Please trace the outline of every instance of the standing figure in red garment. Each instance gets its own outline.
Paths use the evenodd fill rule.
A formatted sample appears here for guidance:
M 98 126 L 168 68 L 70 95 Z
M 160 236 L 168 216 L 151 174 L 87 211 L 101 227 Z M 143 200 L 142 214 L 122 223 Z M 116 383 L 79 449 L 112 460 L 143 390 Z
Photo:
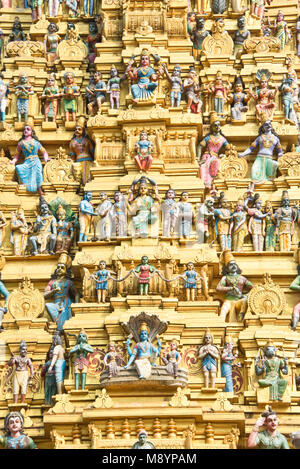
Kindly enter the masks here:
M 137 154 L 134 158 L 137 165 L 140 171 L 141 172 L 145 171 L 146 173 L 151 167 L 153 159 L 152 155 L 153 145 L 148 138 L 148 135 L 146 131 L 142 131 L 140 134 L 140 140 L 136 143 L 135 148 Z

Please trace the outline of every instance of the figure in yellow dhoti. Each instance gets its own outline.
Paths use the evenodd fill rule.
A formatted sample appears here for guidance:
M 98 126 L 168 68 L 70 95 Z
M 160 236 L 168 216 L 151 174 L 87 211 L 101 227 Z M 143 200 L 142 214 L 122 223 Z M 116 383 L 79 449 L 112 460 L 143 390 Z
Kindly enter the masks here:
M 290 206 L 290 202 L 287 191 L 283 191 L 282 196 L 281 205 L 279 209 L 277 209 L 274 216 L 277 221 L 276 227 L 278 232 L 280 247 L 280 251 L 291 251 L 292 237 L 294 234 L 294 222 L 297 217 L 297 211 Z

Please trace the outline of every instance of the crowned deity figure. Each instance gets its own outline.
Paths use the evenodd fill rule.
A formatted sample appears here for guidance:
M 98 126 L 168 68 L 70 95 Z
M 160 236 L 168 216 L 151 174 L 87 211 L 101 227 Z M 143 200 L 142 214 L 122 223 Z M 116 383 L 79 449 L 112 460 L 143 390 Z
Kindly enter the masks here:
M 183 87 L 185 98 L 186 99 L 188 112 L 196 113 L 200 113 L 203 104 L 200 98 L 201 91 L 199 81 L 199 77 L 197 77 L 195 67 L 190 65 L 189 70 L 188 77 L 184 79 L 183 83 Z
M 5 122 L 5 116 L 8 100 L 9 89 L 7 85 L 3 80 L 4 77 L 3 73 L 0 73 L 0 122 Z
M 27 40 L 27 36 L 25 32 L 23 30 L 19 17 L 15 17 L 11 33 L 10 33 L 8 38 L 8 42 L 19 41 L 25 41 Z
M 294 223 L 296 220 L 298 211 L 294 208 L 290 206 L 290 202 L 287 190 L 282 192 L 281 204 L 279 208 L 275 212 L 274 217 L 276 220 L 276 229 L 279 239 L 280 251 L 290 251 L 292 246 L 292 238 L 294 234 Z
M 80 165 L 81 169 L 81 175 L 83 184 L 85 184 L 89 181 L 90 177 L 90 167 L 94 158 L 94 145 L 92 141 L 89 137 L 86 130 L 86 121 L 84 117 L 80 117 L 76 123 L 75 132 L 71 140 L 69 145 L 70 151 L 70 155 L 76 165 Z
M 210 388 L 215 388 L 215 383 L 217 371 L 217 361 L 219 357 L 220 353 L 217 347 L 213 343 L 213 337 L 209 329 L 207 329 L 203 338 L 203 344 L 199 347 L 198 356 L 200 358 L 202 371 L 204 375 L 204 387 L 207 388 L 212 387 Z M 211 385 L 209 387 L 209 380 Z
M 261 252 L 264 250 L 264 241 L 266 232 L 265 229 L 265 219 L 270 213 L 262 213 L 262 201 L 260 198 L 259 194 L 257 194 L 254 200 L 253 207 L 249 208 L 248 205 L 250 199 L 248 196 L 245 201 L 245 208 L 247 212 L 250 217 L 248 227 L 250 235 L 251 233 L 254 251 Z
M 108 80 L 107 89 L 107 94 L 109 94 L 110 105 L 111 109 L 119 109 L 120 105 L 120 90 L 121 82 L 125 80 L 126 79 L 126 75 L 125 73 L 120 77 L 116 68 L 113 64 L 110 71 L 110 79 Z
M 65 114 L 65 118 L 66 122 L 70 122 L 70 112 L 74 122 L 76 119 L 77 101 L 77 97 L 80 96 L 80 91 L 79 87 L 75 83 L 75 76 L 73 72 L 66 72 L 64 75 L 65 85 L 63 89 L 63 107 Z
M 153 150 L 153 146 L 152 142 L 148 139 L 148 134 L 145 130 L 140 133 L 140 140 L 135 144 L 135 148 L 136 154 L 134 158 L 136 164 L 140 171 L 141 172 L 145 171 L 146 172 L 150 170 L 152 164 L 153 158 L 152 154 Z
M 244 240 L 248 232 L 247 225 L 247 214 L 244 205 L 244 199 L 238 199 L 238 200 L 233 213 L 232 214 L 231 228 L 232 242 L 232 250 L 236 252 L 241 252 L 243 249 Z
M 175 228 L 177 224 L 177 221 L 179 213 L 179 209 L 178 204 L 175 199 L 177 193 L 172 189 L 167 190 L 165 200 L 161 203 L 162 217 L 162 225 L 163 223 L 162 232 L 162 236 L 167 237 L 173 237 L 175 233 Z
M 228 317 L 228 322 L 235 322 L 243 319 L 245 313 L 247 308 L 247 294 L 245 293 L 253 288 L 253 284 L 245 277 L 241 275 L 241 270 L 238 266 L 231 252 L 229 251 L 223 251 L 223 257 L 224 263 L 222 272 L 223 276 L 216 287 L 216 291 L 219 292 L 225 293 L 225 300 L 222 305 L 220 313 L 220 316 L 225 322 Z M 240 317 L 237 316 L 239 313 Z
M 27 386 L 33 377 L 34 371 L 33 365 L 31 359 L 27 355 L 27 346 L 26 341 L 22 340 L 19 347 L 19 355 L 17 356 L 12 355 L 12 356 L 8 363 L 8 366 L 15 367 L 13 378 L 13 397 L 14 403 L 18 403 L 18 395 L 21 390 L 21 403 L 24 403 L 25 401 L 27 390 Z M 30 375 L 29 376 L 28 367 L 30 371 Z
M 264 378 L 258 380 L 259 387 L 269 387 L 270 391 L 270 400 L 281 401 L 288 384 L 288 381 L 282 378 L 280 374 L 287 375 L 288 373 L 288 360 L 285 358 L 280 358 L 275 355 L 277 351 L 271 340 L 269 340 L 264 347 L 262 356 L 260 356 L 260 349 L 258 355 L 255 360 L 255 373 L 258 377 L 264 375 Z
M 103 361 L 108 370 L 109 375 L 109 379 L 117 375 L 119 371 L 120 367 L 121 357 L 121 353 L 116 351 L 115 343 L 111 341 L 108 345 L 108 351 L 105 355 Z
M 228 101 L 231 105 L 231 115 L 232 121 L 241 121 L 243 118 L 242 114 L 248 111 L 247 103 L 250 97 L 244 90 L 244 84 L 242 79 L 239 75 L 235 80 L 233 86 L 233 93 L 228 97 Z
M 139 340 L 134 347 L 132 351 L 130 347 L 131 340 L 132 336 L 129 336 L 126 342 L 126 346 L 129 357 L 129 361 L 124 367 L 124 369 L 127 369 L 133 364 L 137 372 L 139 379 L 147 379 L 151 376 L 152 366 L 155 366 L 155 360 L 160 354 L 162 343 L 157 335 L 157 341 L 158 347 L 156 348 L 148 338 L 149 332 L 148 328 L 147 323 L 142 323 L 139 330 Z
M 140 61 L 140 66 L 133 68 L 136 56 L 132 56 L 132 57 L 128 65 L 127 65 L 125 73 L 129 76 L 130 80 L 137 83 L 131 84 L 131 92 L 133 97 L 132 101 L 135 103 L 152 100 L 156 89 L 158 85 L 158 79 L 160 78 L 162 70 L 159 70 L 157 74 L 150 64 L 150 55 L 154 58 L 155 62 L 160 62 L 160 57 L 156 55 L 150 54 L 149 56 L 146 50 L 143 50 L 141 54 Z
M 74 233 L 74 227 L 72 222 L 66 219 L 66 212 L 65 208 L 60 204 L 56 211 L 56 216 L 58 220 L 57 223 L 57 234 L 55 252 L 59 254 L 65 252 L 69 253 L 72 244 Z
M 94 236 L 93 241 L 98 239 L 103 240 L 110 241 L 112 235 L 113 221 L 111 212 L 113 207 L 112 203 L 105 192 L 100 192 L 99 196 L 100 200 L 100 203 L 95 210 L 96 215 L 100 218 L 98 222 L 95 218 L 94 227 Z
M 48 121 L 50 117 L 54 123 L 56 121 L 58 109 L 59 98 L 62 96 L 56 83 L 56 78 L 54 73 L 51 73 L 47 81 L 47 85 L 44 89 L 40 99 L 44 101 L 44 110 L 45 122 L 49 122 Z
M 15 411 L 12 411 L 7 414 L 4 421 L 4 427 L 5 435 L 0 435 L 0 445 L 5 449 L 37 449 L 37 447 L 33 440 L 29 436 L 24 433 L 24 427 L 25 425 L 23 413 Z
M 26 72 L 21 72 L 19 76 L 18 84 L 14 87 L 15 93 L 17 100 L 16 99 L 17 111 L 17 116 L 18 122 L 22 122 L 22 116 L 24 116 L 24 122 L 26 123 L 28 119 L 29 105 L 29 97 L 34 94 L 34 90 L 29 82 Z
M 234 392 L 233 386 L 232 369 L 234 361 L 238 358 L 238 353 L 233 353 L 234 345 L 233 339 L 229 336 L 225 336 L 225 342 L 224 347 L 221 356 L 221 376 L 226 378 L 225 392 Z
M 167 67 L 164 63 L 163 65 L 163 69 L 169 83 L 170 83 L 171 87 L 170 95 L 171 107 L 175 107 L 175 103 L 176 103 L 176 107 L 180 107 L 181 100 L 183 89 L 183 85 L 181 77 L 181 68 L 178 64 L 174 66 L 173 71 L 171 76 L 169 73 Z
M 274 21 L 274 35 L 280 40 L 280 44 L 281 50 L 285 50 L 285 45 L 290 41 L 292 37 L 288 27 L 287 23 L 284 19 L 283 11 L 279 10 L 276 18 Z
M 232 86 L 228 82 L 224 82 L 222 76 L 222 72 L 218 70 L 215 81 L 208 84 L 207 89 L 208 93 L 213 94 L 214 104 L 214 111 L 220 116 L 224 116 L 224 106 L 228 99 L 228 92 Z
M 57 59 L 57 48 L 59 43 L 61 39 L 59 35 L 57 34 L 59 29 L 56 23 L 52 22 L 48 25 L 47 31 L 48 29 L 48 33 L 44 36 L 43 44 L 44 43 L 45 52 L 48 62 L 52 63 L 53 62 Z M 49 0 L 49 5 L 50 3 L 51 0 Z M 58 4 L 58 0 L 56 0 L 57 2 Z
M 116 237 L 127 237 L 127 209 L 125 196 L 119 191 L 115 191 L 114 196 L 114 202 L 113 206 L 111 210 L 111 215 L 113 226 L 113 232 Z
M 77 340 L 76 345 L 71 348 L 69 353 L 71 356 L 75 355 L 74 367 L 75 381 L 75 389 L 79 391 L 80 382 L 81 380 L 81 389 L 83 390 L 85 389 L 86 379 L 89 363 L 88 354 L 93 353 L 95 349 L 88 344 L 88 340 L 86 332 L 82 329 L 77 336 Z
M 266 115 L 259 129 L 259 135 L 251 145 L 243 153 L 239 153 L 237 157 L 243 157 L 253 153 L 257 148 L 258 152 L 255 161 L 252 166 L 251 171 L 251 179 L 256 184 L 262 184 L 266 181 L 275 178 L 279 164 L 278 162 L 272 159 L 274 153 L 276 152 L 278 157 L 282 156 L 283 152 L 279 138 L 273 129 L 271 120 Z
M 281 94 L 282 100 L 282 104 L 286 121 L 287 123 L 294 124 L 297 122 L 297 115 L 295 114 L 294 103 L 294 99 L 295 91 L 293 86 L 294 82 L 293 76 L 288 74 L 288 76 L 283 76 L 282 82 L 279 88 L 278 88 Z
M 277 87 L 273 92 L 270 88 L 268 82 L 271 77 L 271 73 L 265 69 L 261 69 L 257 71 L 256 77 L 259 82 L 259 86 L 255 93 L 253 93 L 251 85 L 249 88 L 249 95 L 253 98 L 256 103 L 256 109 L 257 119 L 260 123 L 267 118 L 267 119 L 272 120 L 275 107 L 275 98 L 277 91 Z
M 210 118 L 210 131 L 202 140 L 199 144 L 197 152 L 200 168 L 200 177 L 206 187 L 211 188 L 214 179 L 217 175 L 219 167 L 219 158 L 223 157 L 227 147 L 229 147 L 229 143 L 221 131 L 221 125 L 219 117 L 216 113 L 211 113 Z
M 28 224 L 27 224 L 23 209 L 19 208 L 16 212 L 12 212 L 11 221 L 11 232 L 10 241 L 13 246 L 14 250 L 14 256 L 24 256 L 26 250 L 28 238 L 29 228 Z
M 221 193 L 219 199 L 219 207 L 214 209 L 215 227 L 215 232 L 220 244 L 222 251 L 231 250 L 232 239 L 231 238 L 231 225 L 232 215 L 229 202 L 224 195 L 224 193 Z
M 47 203 L 43 197 L 40 197 L 40 213 L 37 217 L 33 227 L 33 235 L 29 239 L 30 244 L 32 249 L 32 255 L 42 254 L 45 253 L 53 255 L 55 254 L 54 252 L 57 234 L 57 222 L 55 218 L 50 211 L 50 209 Z
M 173 339 L 169 346 L 169 351 L 166 351 L 167 347 L 165 350 L 165 356 L 161 356 L 161 359 L 166 366 L 168 373 L 172 375 L 175 378 L 177 378 L 178 372 L 178 368 L 181 361 L 181 355 L 179 351 L 178 350 L 178 341 L 174 339 Z

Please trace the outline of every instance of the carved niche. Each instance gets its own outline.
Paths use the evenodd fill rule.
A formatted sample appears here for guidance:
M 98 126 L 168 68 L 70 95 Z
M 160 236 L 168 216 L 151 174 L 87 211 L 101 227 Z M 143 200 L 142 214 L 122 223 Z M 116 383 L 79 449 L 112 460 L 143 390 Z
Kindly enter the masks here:
M 226 156 L 221 159 L 218 174 L 219 178 L 238 180 L 244 179 L 247 173 L 248 169 L 248 165 L 246 159 L 242 158 L 238 158 L 238 154 L 234 145 L 230 145 L 228 150 L 226 152 Z
M 66 150 L 61 147 L 57 150 L 57 155 L 47 162 L 44 168 L 44 176 L 45 182 L 56 183 L 69 183 L 80 182 L 81 176 L 81 169 L 80 165 L 75 165 L 67 154 Z
M 14 319 L 34 319 L 40 316 L 44 312 L 45 303 L 43 295 L 36 289 L 31 281 L 27 276 L 20 283 L 18 289 L 15 289 L 9 296 L 7 304 L 8 313 L 10 313 Z

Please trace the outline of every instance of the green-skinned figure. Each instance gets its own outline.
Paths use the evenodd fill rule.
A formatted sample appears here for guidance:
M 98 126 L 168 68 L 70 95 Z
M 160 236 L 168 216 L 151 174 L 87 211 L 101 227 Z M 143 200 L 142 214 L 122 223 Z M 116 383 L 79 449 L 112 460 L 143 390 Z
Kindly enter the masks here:
M 75 354 L 76 358 L 74 363 L 75 379 L 75 389 L 79 391 L 80 381 L 81 376 L 81 389 L 84 390 L 86 382 L 86 377 L 89 364 L 89 361 L 87 357 L 89 353 L 93 353 L 94 349 L 88 344 L 87 336 L 84 330 L 82 329 L 77 337 L 77 342 L 75 346 L 70 350 L 70 355 Z
M 264 348 L 264 354 L 262 358 L 256 356 L 255 363 L 255 372 L 257 376 L 265 375 L 263 379 L 259 379 L 258 383 L 260 387 L 270 387 L 270 400 L 275 401 L 282 401 L 282 397 L 287 387 L 288 381 L 282 378 L 281 377 L 281 373 L 287 376 L 288 372 L 288 366 L 286 358 L 281 359 L 276 356 L 276 349 L 271 340 L 269 340 Z

